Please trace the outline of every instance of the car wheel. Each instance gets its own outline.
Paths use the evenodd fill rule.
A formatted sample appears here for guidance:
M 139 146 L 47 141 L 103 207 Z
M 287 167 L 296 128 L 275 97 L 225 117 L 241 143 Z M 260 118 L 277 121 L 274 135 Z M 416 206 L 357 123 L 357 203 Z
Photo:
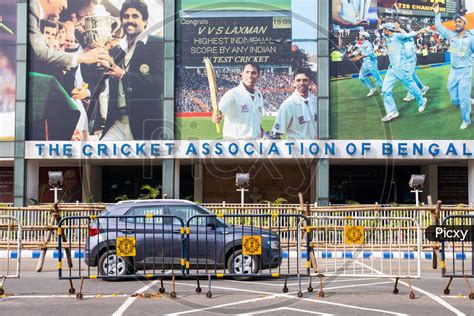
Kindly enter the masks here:
M 260 270 L 259 261 L 259 257 L 254 255 L 244 255 L 241 250 L 237 250 L 232 254 L 230 255 L 227 262 L 227 266 L 230 273 L 244 276 L 250 274 L 257 274 Z M 238 280 L 247 280 L 252 278 L 250 277 L 240 277 L 239 275 Z
M 132 267 L 128 259 L 124 257 L 117 255 L 115 249 L 111 249 L 102 254 L 99 260 L 99 271 L 100 275 L 105 276 L 121 276 L 130 274 L 130 271 L 132 271 Z

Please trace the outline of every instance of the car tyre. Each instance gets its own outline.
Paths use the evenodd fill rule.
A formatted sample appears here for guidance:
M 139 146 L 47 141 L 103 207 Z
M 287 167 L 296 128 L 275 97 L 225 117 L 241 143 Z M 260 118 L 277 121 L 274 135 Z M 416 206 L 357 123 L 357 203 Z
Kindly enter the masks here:
M 129 259 L 125 257 L 118 256 L 115 249 L 110 249 L 102 254 L 99 259 L 99 272 L 101 276 L 115 276 L 119 277 L 131 274 L 133 271 L 133 267 L 130 263 Z
M 229 257 L 227 261 L 227 266 L 229 273 L 243 275 L 242 277 L 234 277 L 234 279 L 239 280 L 249 280 L 253 277 L 245 277 L 245 274 L 257 274 L 260 270 L 260 263 L 259 256 L 253 255 L 244 255 L 241 249 L 234 251 Z

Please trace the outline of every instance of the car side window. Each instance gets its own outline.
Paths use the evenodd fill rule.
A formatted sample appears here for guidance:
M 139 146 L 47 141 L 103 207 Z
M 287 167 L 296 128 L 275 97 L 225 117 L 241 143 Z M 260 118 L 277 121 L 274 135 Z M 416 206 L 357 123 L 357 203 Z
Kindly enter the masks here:
M 154 215 L 164 215 L 164 206 L 147 206 L 145 207 L 136 207 L 128 211 L 125 215 L 136 216 L 145 216 L 149 214 Z M 128 223 L 133 223 L 141 224 L 145 223 L 146 224 L 155 224 L 155 225 L 163 223 L 163 217 L 139 217 L 137 218 L 125 218 Z
M 179 217 L 184 221 L 182 222 L 186 225 L 187 221 L 193 216 L 198 215 L 202 215 L 206 214 L 193 206 L 189 205 L 180 205 L 178 206 L 170 206 L 168 207 L 169 211 L 169 214 L 175 216 Z M 206 217 L 198 217 L 193 220 L 192 220 L 190 224 L 193 225 L 205 225 L 206 221 Z M 179 220 L 175 219 L 174 218 L 173 223 L 173 224 L 177 225 L 181 225 L 180 224 Z

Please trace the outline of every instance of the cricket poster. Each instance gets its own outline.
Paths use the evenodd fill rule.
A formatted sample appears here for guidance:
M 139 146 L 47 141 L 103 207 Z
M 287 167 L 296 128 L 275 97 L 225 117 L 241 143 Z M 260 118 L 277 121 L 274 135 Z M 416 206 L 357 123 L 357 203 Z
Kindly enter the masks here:
M 0 123 L 0 141 L 9 141 L 14 140 L 15 130 L 15 107 L 16 87 L 15 88 L 16 79 L 16 0 L 2 0 L 0 7 Z
M 331 11 L 330 48 L 330 135 L 331 139 L 414 140 L 474 140 L 474 127 L 471 122 L 472 92 L 472 55 L 474 51 L 474 3 L 445 0 L 370 0 L 370 5 L 363 1 L 333 0 Z
M 124 0 L 110 1 L 92 1 L 86 0 L 64 1 L 52 1 L 57 5 L 48 5 L 51 1 L 29 0 L 28 5 L 28 44 L 27 141 L 66 141 L 79 142 L 157 140 L 164 139 L 164 112 L 163 108 L 164 70 L 164 51 L 163 28 L 164 4 L 163 0 L 129 1 Z M 58 3 L 67 3 L 60 7 Z
M 218 2 L 203 0 L 181 0 L 179 6 L 177 22 L 175 107 L 176 119 L 175 138 L 179 140 L 260 139 L 317 139 L 317 114 L 315 73 L 317 69 L 316 50 L 316 2 L 307 0 L 252 1 Z M 297 92 L 294 75 L 298 70 L 304 70 L 302 88 L 304 98 L 292 97 Z M 285 100 L 289 104 L 280 111 Z

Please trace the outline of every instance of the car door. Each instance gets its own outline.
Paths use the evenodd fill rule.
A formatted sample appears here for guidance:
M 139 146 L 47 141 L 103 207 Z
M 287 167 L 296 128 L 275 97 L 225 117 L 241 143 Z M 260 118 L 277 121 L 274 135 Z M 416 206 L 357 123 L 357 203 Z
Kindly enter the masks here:
M 161 205 L 149 205 L 145 206 L 138 206 L 132 208 L 124 215 L 131 216 L 124 219 L 127 226 L 123 226 L 122 232 L 131 237 L 135 237 L 136 241 L 136 261 L 146 263 L 147 269 L 150 269 L 157 273 L 165 268 L 166 260 L 166 256 L 164 251 L 166 247 L 166 242 L 164 236 L 166 233 L 164 218 L 159 215 L 165 215 L 165 208 Z M 131 217 L 132 216 L 140 216 L 135 218 Z
M 194 216 L 196 216 L 189 222 L 190 226 L 190 230 L 188 238 L 188 245 L 189 260 L 191 265 L 197 265 L 203 268 L 210 270 L 217 268 L 217 264 L 222 253 L 223 235 L 221 230 L 206 224 L 216 218 L 205 217 L 210 214 L 194 205 L 184 204 L 186 205 L 176 205 L 168 206 L 169 214 L 176 216 L 181 218 L 185 224 Z

